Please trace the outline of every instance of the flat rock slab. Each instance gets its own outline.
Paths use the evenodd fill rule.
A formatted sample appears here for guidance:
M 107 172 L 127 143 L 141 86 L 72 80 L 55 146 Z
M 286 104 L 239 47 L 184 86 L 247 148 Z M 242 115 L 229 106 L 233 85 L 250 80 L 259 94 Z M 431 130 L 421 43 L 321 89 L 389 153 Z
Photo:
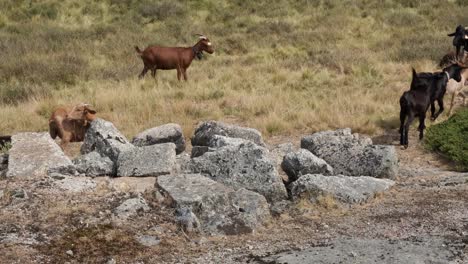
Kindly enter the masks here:
M 12 147 L 9 151 L 8 166 L 7 177 L 15 177 L 19 176 L 24 177 L 46 176 L 50 170 L 61 170 L 61 168 L 74 168 L 73 164 L 69 158 L 65 155 L 61 149 L 50 136 L 47 132 L 38 133 L 32 132 L 24 132 L 12 136 Z
M 463 263 L 454 260 L 459 259 L 459 256 L 440 239 L 432 239 L 423 242 L 399 240 L 393 241 L 389 240 L 367 239 L 357 239 L 344 239 L 333 241 L 330 243 L 300 251 L 295 251 L 283 252 L 278 254 L 260 258 L 260 261 L 256 260 L 250 263 L 293 264 L 297 264 L 314 263 L 318 264 L 341 263 L 360 263 L 364 264 L 377 263 L 391 264 L 412 263 L 429 263 L 433 264 L 454 263 Z
M 160 144 L 133 148 L 120 154 L 117 163 L 117 176 L 157 176 L 171 173 L 175 169 L 176 161 L 176 157 L 175 144 L 171 143 Z
M 351 134 L 351 129 L 342 129 L 334 131 L 323 131 L 301 138 L 301 147 L 308 150 L 318 157 L 326 161 L 334 169 L 334 173 L 343 175 L 358 176 L 366 175 L 381 178 L 395 178 L 398 172 L 398 158 L 394 146 L 386 145 L 372 145 L 372 140 L 365 136 L 357 134 Z
M 165 196 L 169 198 L 174 207 L 181 209 L 187 209 L 188 213 L 193 212 L 198 219 L 201 231 L 210 234 L 220 234 L 233 235 L 254 232 L 266 220 L 270 217 L 268 204 L 266 200 L 262 195 L 243 189 L 235 190 L 199 174 L 183 174 L 175 176 L 161 176 L 157 178 L 158 187 Z
M 222 122 L 212 121 L 208 121 L 202 123 L 196 128 L 195 133 L 191 141 L 193 146 L 208 146 L 210 141 L 214 135 L 217 135 L 234 138 L 240 138 L 245 139 L 251 141 L 260 146 L 265 146 L 260 132 L 254 129 L 227 124 Z
M 123 192 L 145 193 L 145 191 L 149 191 L 154 190 L 156 182 L 156 177 L 137 177 L 139 178 L 133 177 L 115 177 L 107 179 L 107 183 L 110 189 L 114 191 Z
M 95 181 L 87 177 L 86 177 L 67 176 L 69 177 L 63 177 L 62 179 L 56 180 L 54 181 L 54 185 L 59 189 L 67 192 L 74 193 L 87 192 L 94 191 L 97 185 Z
M 365 176 L 357 177 L 352 177 L 340 175 L 336 176 L 325 176 L 318 174 L 309 174 L 301 177 L 296 181 L 291 184 L 290 188 L 293 199 L 297 199 L 301 197 L 306 197 L 314 202 L 321 196 L 330 196 L 344 203 L 362 203 L 374 197 L 375 194 L 386 191 L 396 183 L 387 179 L 379 179 Z
M 148 129 L 140 133 L 133 138 L 132 144 L 139 147 L 157 144 L 166 143 L 174 143 L 176 146 L 176 153 L 179 154 L 183 152 L 186 148 L 184 136 L 183 135 L 181 125 L 171 123 Z
M 231 142 L 231 143 L 207 152 L 200 156 L 192 159 L 191 168 L 193 172 L 200 173 L 216 181 L 224 184 L 234 189 L 244 188 L 261 194 L 266 197 L 268 201 L 277 201 L 287 199 L 287 194 L 286 189 L 276 169 L 275 163 L 271 158 L 267 149 L 247 140 L 235 140 L 233 141 L 227 140 L 223 143 Z

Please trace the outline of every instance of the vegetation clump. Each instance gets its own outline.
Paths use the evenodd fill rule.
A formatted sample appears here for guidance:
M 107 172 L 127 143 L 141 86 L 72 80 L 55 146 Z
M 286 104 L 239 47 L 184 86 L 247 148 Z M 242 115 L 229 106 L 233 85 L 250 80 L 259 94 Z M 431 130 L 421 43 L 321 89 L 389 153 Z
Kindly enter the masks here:
M 460 170 L 468 171 L 468 108 L 457 112 L 452 117 L 445 121 L 436 125 L 434 125 L 428 128 L 425 140 L 426 145 L 429 149 L 441 152 L 443 154 L 458 164 Z

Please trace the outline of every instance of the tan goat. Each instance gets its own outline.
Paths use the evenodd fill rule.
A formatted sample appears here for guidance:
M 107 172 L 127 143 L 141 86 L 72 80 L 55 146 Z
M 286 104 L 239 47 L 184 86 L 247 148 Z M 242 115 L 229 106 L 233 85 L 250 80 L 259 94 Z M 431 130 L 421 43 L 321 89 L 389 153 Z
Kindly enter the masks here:
M 70 142 L 80 142 L 84 140 L 85 133 L 89 126 L 91 121 L 92 121 L 96 118 L 95 116 L 96 112 L 91 105 L 82 103 L 72 107 L 59 107 L 55 109 L 51 116 L 49 120 L 49 131 L 50 135 L 54 140 L 58 135 L 61 139 L 61 145 L 63 146 Z
M 463 69 L 461 72 L 461 81 L 457 83 L 454 79 L 450 79 L 447 84 L 446 89 L 447 94 L 452 95 L 448 115 L 449 116 L 451 115 L 453 107 L 455 103 L 455 98 L 460 95 L 463 99 L 463 106 L 467 105 L 466 104 L 466 97 L 463 92 L 465 85 L 468 80 L 468 69 Z M 458 62 L 464 65 L 468 65 L 468 53 L 463 51 L 462 57 L 458 59 L 453 51 L 448 53 L 448 54 L 444 55 L 439 64 L 440 67 L 443 68 L 452 63 Z

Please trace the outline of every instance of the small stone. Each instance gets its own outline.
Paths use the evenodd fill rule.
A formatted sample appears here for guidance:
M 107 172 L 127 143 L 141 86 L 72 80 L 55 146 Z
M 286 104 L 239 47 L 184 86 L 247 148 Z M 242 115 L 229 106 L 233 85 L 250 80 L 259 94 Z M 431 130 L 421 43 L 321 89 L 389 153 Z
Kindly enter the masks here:
M 68 250 L 67 252 L 66 250 L 66 254 L 70 256 L 73 256 L 74 254 L 72 250 Z

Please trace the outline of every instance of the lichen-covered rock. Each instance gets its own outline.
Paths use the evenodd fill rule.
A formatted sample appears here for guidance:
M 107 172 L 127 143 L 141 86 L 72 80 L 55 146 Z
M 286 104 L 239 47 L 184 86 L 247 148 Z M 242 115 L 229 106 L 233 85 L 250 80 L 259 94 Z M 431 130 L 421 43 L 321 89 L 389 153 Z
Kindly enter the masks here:
M 224 136 L 217 135 L 213 135 L 209 141 L 206 146 L 194 146 L 192 149 L 192 158 L 201 156 L 202 155 L 207 152 L 210 152 L 215 151 L 220 148 L 226 146 L 239 146 L 240 144 L 244 144 L 252 141 L 240 138 L 232 138 Z
M 171 143 L 163 143 L 161 144 L 133 148 L 120 154 L 117 163 L 117 176 L 157 176 L 171 173 L 175 169 L 176 159 L 175 144 Z
M 78 172 L 87 176 L 95 177 L 96 176 L 111 176 L 115 175 L 114 164 L 110 158 L 106 156 L 102 156 L 95 151 L 86 154 L 81 156 L 73 160 L 73 162 Z
M 181 227 L 184 231 L 189 233 L 198 232 L 200 231 L 201 226 L 200 222 L 197 217 L 192 211 L 191 208 L 181 207 L 176 210 L 175 215 L 177 225 Z
M 196 128 L 195 133 L 191 141 L 193 146 L 208 146 L 210 141 L 214 135 L 217 135 L 234 138 L 240 138 L 252 141 L 256 144 L 261 146 L 265 146 L 260 131 L 250 128 L 242 127 L 223 123 L 223 122 L 212 121 L 208 121 L 202 123 Z
M 114 209 L 114 213 L 119 219 L 123 219 L 124 220 L 130 217 L 135 215 L 140 211 L 146 212 L 150 210 L 150 208 L 144 198 L 140 196 L 137 197 L 128 199 L 123 202 L 117 207 Z
M 73 164 L 69 158 L 65 155 L 59 146 L 55 143 L 47 132 L 40 133 L 28 132 L 20 133 L 12 136 L 12 147 L 9 151 L 8 166 L 7 177 L 11 177 L 20 176 L 25 177 L 46 176 L 50 172 L 62 172 L 73 175 L 77 172 L 73 169 Z
M 74 193 L 85 192 L 93 191 L 96 187 L 97 185 L 95 181 L 91 179 L 86 177 L 66 176 L 64 177 L 60 177 L 60 179 L 56 180 L 53 182 L 55 186 L 59 189 L 63 191 Z
M 176 146 L 176 153 L 179 154 L 183 152 L 186 148 L 185 141 L 180 125 L 171 123 L 160 126 L 148 129 L 140 133 L 133 138 L 132 142 L 134 145 L 139 147 L 163 143 L 168 143 L 173 142 Z
M 98 118 L 93 121 L 92 122 L 85 135 L 85 138 L 82 146 L 81 147 L 81 154 L 86 154 L 95 151 L 101 155 L 109 157 L 115 164 L 120 154 L 121 153 L 132 149 L 136 147 L 128 141 L 125 136 L 120 133 L 114 125 L 110 122 Z
M 274 161 L 270 159 L 268 150 L 250 141 L 244 141 L 238 144 L 234 144 L 226 145 L 205 153 L 198 157 L 193 158 L 191 164 L 191 169 L 193 172 L 200 173 L 209 177 L 214 180 L 236 189 L 244 188 L 261 194 L 266 197 L 268 201 L 275 201 L 282 200 L 287 198 L 287 193 L 281 178 L 276 169 Z
M 252 233 L 270 217 L 267 200 L 262 195 L 243 189 L 235 190 L 212 180 L 199 174 L 184 174 L 175 176 L 160 176 L 157 180 L 159 188 L 178 210 L 177 216 L 180 222 L 192 229 L 200 229 L 203 233 L 233 235 L 237 234 Z
M 314 174 L 333 175 L 333 168 L 324 161 L 324 160 L 317 157 L 309 151 L 304 149 L 300 149 L 300 150 L 288 153 L 284 157 L 282 165 L 283 170 L 285 171 L 289 178 L 289 182 L 292 182 L 298 179 L 300 176 L 308 174 Z
M 291 192 L 293 199 L 297 199 L 301 197 L 306 197 L 314 202 L 321 196 L 330 196 L 344 203 L 362 203 L 374 197 L 375 193 L 380 193 L 388 190 L 395 184 L 392 180 L 375 178 L 366 176 L 356 177 L 351 177 L 342 175 L 332 176 L 326 176 L 318 174 L 307 174 L 309 175 L 304 175 L 290 185 Z
M 396 151 L 393 146 L 383 145 L 372 145 L 372 139 L 358 134 L 351 134 L 351 129 L 342 129 L 335 131 L 322 131 L 302 138 L 301 143 L 301 147 L 308 150 L 320 158 L 326 161 L 329 165 L 333 167 L 335 174 L 340 174 L 354 176 L 366 175 L 381 178 L 392 178 L 396 177 L 398 170 L 398 160 Z

